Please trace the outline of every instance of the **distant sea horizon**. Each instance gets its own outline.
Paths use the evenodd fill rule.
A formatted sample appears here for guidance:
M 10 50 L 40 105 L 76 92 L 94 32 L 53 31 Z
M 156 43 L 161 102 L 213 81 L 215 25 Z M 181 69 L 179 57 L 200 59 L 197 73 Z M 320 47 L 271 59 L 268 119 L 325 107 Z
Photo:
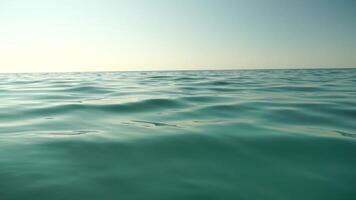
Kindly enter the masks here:
M 67 71 L 35 71 L 13 72 L 1 72 L 0 70 L 0 74 L 8 74 L 27 73 L 25 74 L 32 73 L 85 73 L 106 72 L 172 72 L 177 71 L 175 72 L 184 71 L 226 71 L 247 70 L 311 70 L 326 69 L 324 70 L 333 69 L 338 69 L 342 70 L 349 69 L 356 69 L 356 66 L 350 67 L 339 67 L 333 66 L 335 67 L 289 67 L 291 68 L 283 67 L 273 67 L 269 68 L 263 67 L 254 67 L 248 68 L 250 67 L 240 68 L 232 68 L 210 69 L 204 69 L 206 68 L 198 69 L 167 69 L 169 70 L 165 69 L 139 70 L 89 70 Z

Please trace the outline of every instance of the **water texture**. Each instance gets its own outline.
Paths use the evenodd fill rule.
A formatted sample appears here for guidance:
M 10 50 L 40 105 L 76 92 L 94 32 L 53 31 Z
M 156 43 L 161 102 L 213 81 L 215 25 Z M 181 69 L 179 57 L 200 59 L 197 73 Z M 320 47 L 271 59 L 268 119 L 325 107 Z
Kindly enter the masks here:
M 356 70 L 350 69 L 329 70 L 318 69 L 314 70 L 265 70 L 209 71 L 145 72 L 55 73 L 31 74 L 0 74 L 0 200 L 25 200 L 132 199 L 232 199 L 311 200 L 322 199 L 355 200 L 356 193 Z

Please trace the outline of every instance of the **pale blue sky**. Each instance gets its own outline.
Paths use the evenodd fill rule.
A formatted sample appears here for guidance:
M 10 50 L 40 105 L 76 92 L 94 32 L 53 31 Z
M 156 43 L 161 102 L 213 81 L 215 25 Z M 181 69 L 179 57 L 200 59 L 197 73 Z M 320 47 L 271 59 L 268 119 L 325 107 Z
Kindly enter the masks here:
M 0 72 L 63 71 L 145 70 L 206 69 L 284 68 L 327 67 L 356 67 L 356 1 L 352 0 L 209 0 L 11 0 L 0 0 Z

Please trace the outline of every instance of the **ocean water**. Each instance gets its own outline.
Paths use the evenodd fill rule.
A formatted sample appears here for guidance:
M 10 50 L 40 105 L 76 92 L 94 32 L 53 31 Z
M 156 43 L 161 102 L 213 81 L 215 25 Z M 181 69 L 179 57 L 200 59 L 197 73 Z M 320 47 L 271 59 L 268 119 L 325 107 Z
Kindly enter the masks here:
M 0 74 L 0 200 L 64 200 L 159 199 L 237 199 L 306 200 L 327 199 L 356 200 L 356 69 L 317 69 L 313 70 L 263 70 L 217 71 L 65 73 L 19 74 Z

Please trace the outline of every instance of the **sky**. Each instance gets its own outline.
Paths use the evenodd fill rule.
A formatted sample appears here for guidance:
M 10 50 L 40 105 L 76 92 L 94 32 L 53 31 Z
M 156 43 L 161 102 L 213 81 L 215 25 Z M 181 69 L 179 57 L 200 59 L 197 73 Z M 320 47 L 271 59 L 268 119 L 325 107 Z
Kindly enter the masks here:
M 0 0 L 0 72 L 41 72 L 74 71 L 166 70 L 225 69 L 285 68 L 344 67 L 356 67 L 356 0 L 351 0 Z

